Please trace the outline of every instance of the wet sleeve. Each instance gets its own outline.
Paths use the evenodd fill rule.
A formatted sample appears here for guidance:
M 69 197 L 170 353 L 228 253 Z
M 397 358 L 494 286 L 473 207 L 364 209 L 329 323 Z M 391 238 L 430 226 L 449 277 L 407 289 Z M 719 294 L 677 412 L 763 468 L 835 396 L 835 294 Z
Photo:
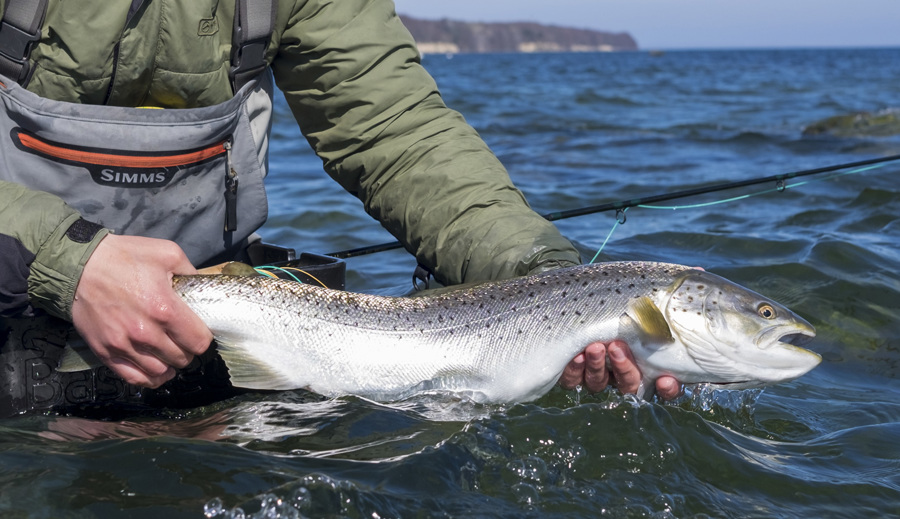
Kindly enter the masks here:
M 17 184 L 0 181 L 0 236 L 9 241 L 0 252 L 4 256 L 0 261 L 0 267 L 12 266 L 18 273 L 0 276 L 3 297 L 10 293 L 10 304 L 15 308 L 22 309 L 22 292 L 21 275 L 27 275 L 27 300 L 33 307 L 40 308 L 60 318 L 71 320 L 71 306 L 77 284 L 84 266 L 93 251 L 108 231 L 81 218 L 80 214 L 57 197 L 47 193 L 30 190 Z
M 580 262 L 578 253 L 552 224 L 530 209 L 523 195 L 512 183 L 506 171 L 473 128 L 458 113 L 446 107 L 432 78 L 423 69 L 412 37 L 398 19 L 389 0 L 342 0 L 338 2 L 312 0 L 301 3 L 289 20 L 273 64 L 274 75 L 308 141 L 323 161 L 326 172 L 362 201 L 367 212 L 376 219 L 445 284 L 505 278 Z

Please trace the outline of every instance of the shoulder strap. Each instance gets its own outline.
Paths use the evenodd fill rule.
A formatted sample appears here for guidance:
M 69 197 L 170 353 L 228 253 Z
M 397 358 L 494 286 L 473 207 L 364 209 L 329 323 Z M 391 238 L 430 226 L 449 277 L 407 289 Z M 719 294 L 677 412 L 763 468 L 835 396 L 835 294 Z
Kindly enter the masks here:
M 42 22 L 46 11 L 48 0 L 9 0 L 4 14 L 0 23 L 0 74 L 10 78 L 23 85 L 27 83 L 30 76 L 30 69 L 28 61 L 33 44 L 40 39 Z
M 266 68 L 265 53 L 271 37 L 277 10 L 277 0 L 236 0 L 233 32 L 230 77 L 235 94 L 242 87 Z
M 265 52 L 271 38 L 277 9 L 277 0 L 262 1 L 258 0 L 236 0 L 233 34 L 230 76 L 235 93 L 266 67 Z M 9 0 L 0 24 L 0 73 L 25 86 L 29 78 L 30 69 L 28 60 L 33 44 L 40 39 L 40 31 L 49 0 Z M 139 0 L 133 0 L 129 14 L 129 18 L 143 3 Z

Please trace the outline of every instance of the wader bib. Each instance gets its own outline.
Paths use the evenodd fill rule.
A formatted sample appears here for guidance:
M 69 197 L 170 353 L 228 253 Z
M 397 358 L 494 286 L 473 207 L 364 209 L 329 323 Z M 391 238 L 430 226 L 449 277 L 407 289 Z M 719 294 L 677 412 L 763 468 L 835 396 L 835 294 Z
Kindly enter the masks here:
M 274 1 L 237 0 L 233 41 L 231 74 L 235 97 L 219 105 L 190 109 L 147 109 L 75 104 L 41 98 L 18 84 L 27 84 L 29 47 L 38 40 L 47 0 L 8 0 L 0 34 L 0 179 L 58 195 L 88 219 L 121 234 L 163 238 L 177 242 L 195 265 L 231 259 L 241 254 L 251 234 L 265 222 L 268 211 L 264 186 L 272 108 L 272 79 L 264 58 L 275 18 Z M 234 394 L 221 361 L 211 351 L 157 391 L 129 386 L 106 368 L 80 373 L 59 373 L 54 371 L 71 326 L 46 316 L 36 321 L 24 319 L 0 323 L 0 361 L 0 417 L 39 409 L 60 409 L 86 404 L 107 403 L 183 407 L 200 405 Z M 132 12 L 142 3 L 134 0 Z

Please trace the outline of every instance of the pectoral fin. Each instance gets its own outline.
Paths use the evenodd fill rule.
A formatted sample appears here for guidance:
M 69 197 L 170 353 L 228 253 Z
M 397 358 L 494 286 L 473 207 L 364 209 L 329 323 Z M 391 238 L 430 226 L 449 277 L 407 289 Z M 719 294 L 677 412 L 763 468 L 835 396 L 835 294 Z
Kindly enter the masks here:
M 63 351 L 57 371 L 62 372 L 73 372 L 84 371 L 96 368 L 102 366 L 102 363 L 90 349 L 85 341 L 81 337 L 67 341 L 66 346 Z
M 234 341 L 224 338 L 217 338 L 218 350 L 227 367 L 232 385 L 236 387 L 261 390 L 282 390 L 297 389 L 298 385 L 274 366 L 251 352 L 262 348 L 256 348 L 251 344 Z
M 671 330 L 665 318 L 660 310 L 650 298 L 645 296 L 641 296 L 630 300 L 626 313 L 636 324 L 640 332 L 654 343 L 668 343 L 674 341 Z

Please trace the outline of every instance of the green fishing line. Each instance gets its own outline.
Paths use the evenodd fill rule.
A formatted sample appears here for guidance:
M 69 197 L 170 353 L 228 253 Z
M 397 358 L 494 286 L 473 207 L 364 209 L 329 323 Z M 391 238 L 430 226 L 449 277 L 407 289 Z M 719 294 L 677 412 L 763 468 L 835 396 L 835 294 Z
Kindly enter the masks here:
M 879 163 L 831 175 L 826 177 L 816 178 L 790 184 L 782 184 L 775 188 L 739 196 L 702 203 L 671 206 L 648 205 L 640 204 L 633 206 L 638 208 L 665 210 L 670 210 L 693 209 L 712 206 L 732 202 L 775 192 L 780 192 L 790 189 L 817 182 L 827 181 L 847 175 L 856 174 L 875 169 L 885 166 L 888 163 Z M 628 207 L 617 212 L 617 218 L 610 231 L 592 259 L 589 263 L 594 263 L 597 259 L 611 238 L 616 229 L 625 222 L 624 218 L 618 218 L 619 213 L 623 216 Z

